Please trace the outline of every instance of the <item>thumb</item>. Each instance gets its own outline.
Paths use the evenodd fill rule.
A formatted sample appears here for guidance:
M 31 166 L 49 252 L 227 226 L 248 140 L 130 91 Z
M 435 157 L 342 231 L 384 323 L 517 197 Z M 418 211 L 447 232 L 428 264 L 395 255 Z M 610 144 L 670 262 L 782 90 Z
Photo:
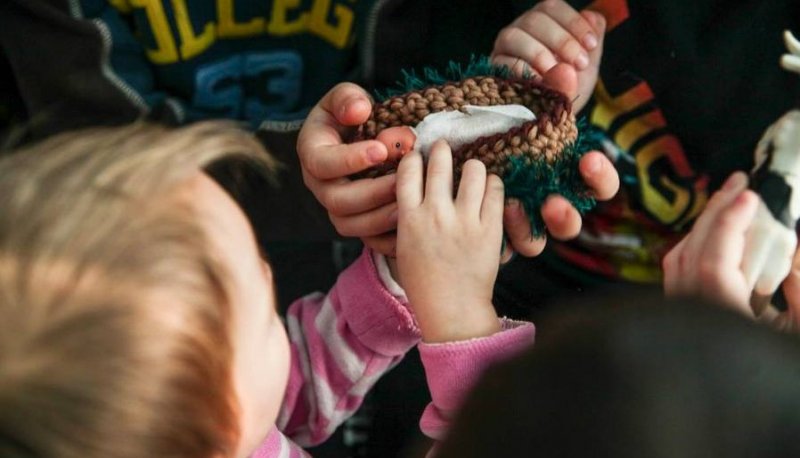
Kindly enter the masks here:
M 558 91 L 566 95 L 569 100 L 574 100 L 578 93 L 578 77 L 575 69 L 572 65 L 565 63 L 558 63 L 549 70 L 543 76 L 543 83 L 550 88 Z
M 331 114 L 335 118 L 337 122 L 343 126 L 353 126 L 365 123 L 371 113 L 372 105 L 369 97 L 366 91 L 359 86 L 351 83 L 340 83 L 328 92 L 320 102 L 321 108 Z

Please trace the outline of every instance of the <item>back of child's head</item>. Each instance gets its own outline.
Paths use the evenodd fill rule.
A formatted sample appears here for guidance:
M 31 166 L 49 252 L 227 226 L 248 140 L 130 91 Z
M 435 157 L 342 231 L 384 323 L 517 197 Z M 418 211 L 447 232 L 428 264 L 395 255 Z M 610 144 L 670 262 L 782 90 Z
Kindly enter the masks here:
M 176 130 L 144 124 L 112 129 L 98 129 L 61 135 L 0 159 L 0 457 L 188 457 L 227 456 L 237 440 L 236 403 L 232 392 L 227 273 L 211 249 L 188 198 L 178 196 L 175 189 L 215 161 L 235 156 L 268 162 L 256 141 L 227 124 L 204 123 Z
M 464 458 L 494 456 L 625 457 L 800 457 L 800 343 L 795 336 L 778 334 L 731 313 L 704 305 L 637 296 L 620 299 L 628 304 L 621 307 L 579 307 L 566 315 L 557 315 L 540 324 L 535 348 L 487 373 L 466 402 L 437 458 Z

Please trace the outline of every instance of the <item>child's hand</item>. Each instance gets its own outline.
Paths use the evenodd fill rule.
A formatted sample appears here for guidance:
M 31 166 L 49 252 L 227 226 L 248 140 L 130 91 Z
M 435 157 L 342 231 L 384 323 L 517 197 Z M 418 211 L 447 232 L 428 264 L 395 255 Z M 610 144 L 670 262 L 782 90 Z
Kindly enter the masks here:
M 667 295 L 688 295 L 701 296 L 712 301 L 730 306 L 748 317 L 755 318 L 751 302 L 755 279 L 748 279 L 742 267 L 746 248 L 746 235 L 754 219 L 760 200 L 757 194 L 747 189 L 748 179 L 743 172 L 735 172 L 726 182 L 722 189 L 715 193 L 687 236 L 668 253 L 663 262 L 664 276 L 664 288 Z M 757 319 L 762 322 L 767 322 L 781 329 L 795 332 L 800 331 L 800 250 L 795 253 L 791 271 L 783 283 L 783 290 L 788 306 L 787 312 L 780 312 L 770 305 Z
M 391 231 L 395 230 L 397 218 L 397 205 L 395 201 L 395 174 L 372 179 L 349 180 L 348 176 L 385 161 L 389 155 L 383 143 L 374 140 L 348 144 L 343 143 L 342 136 L 349 127 L 360 125 L 367 120 L 371 111 L 371 102 L 365 91 L 355 84 L 343 83 L 330 90 L 311 111 L 299 134 L 297 148 L 305 184 L 326 209 L 335 228 L 341 235 L 361 237 L 367 245 L 379 252 L 390 255 L 395 249 L 395 238 Z
M 427 180 L 423 183 L 423 161 L 420 153 L 410 153 L 401 161 L 397 175 L 397 195 L 399 210 L 397 262 L 400 283 L 406 292 L 417 319 L 424 341 L 429 342 L 455 341 L 490 335 L 500 330 L 500 324 L 491 302 L 492 292 L 500 259 L 504 191 L 502 181 L 495 175 L 487 176 L 485 166 L 477 160 L 469 160 L 464 166 L 457 196 L 453 199 L 453 168 L 451 151 L 445 142 L 439 141 L 431 149 L 427 171 Z
M 566 94 L 573 102 L 573 109 L 578 112 L 589 100 L 597 81 L 605 31 L 605 19 L 601 14 L 586 10 L 578 12 L 562 0 L 544 0 L 519 17 L 498 34 L 492 54 L 493 63 L 507 66 L 519 75 L 528 72 L 542 77 L 545 84 Z M 611 163 L 601 152 L 593 151 L 582 156 L 579 167 L 584 180 L 598 200 L 608 200 L 616 194 L 619 186 L 619 176 Z M 580 214 L 563 196 L 553 195 L 544 203 L 541 213 L 550 235 L 562 241 L 578 236 L 582 222 Z M 529 221 L 521 207 L 513 202 L 507 208 L 505 214 L 505 226 L 512 248 L 524 256 L 536 256 L 543 250 L 546 242 L 545 238 L 531 239 Z
M 759 201 L 758 195 L 747 189 L 748 180 L 743 172 L 735 172 L 726 182 L 722 189 L 716 192 L 694 224 L 692 231 L 672 249 L 663 260 L 664 278 L 664 288 L 667 295 L 695 295 L 731 306 L 747 316 L 754 316 L 749 303 L 753 287 L 752 281 L 748 282 L 741 268 L 746 242 L 745 236 L 756 212 Z
M 546 84 L 565 93 L 570 99 L 574 100 L 574 110 L 579 111 L 586 104 L 596 84 L 602 52 L 606 22 L 601 14 L 587 10 L 578 12 L 563 0 L 544 0 L 518 18 L 498 34 L 492 54 L 493 63 L 509 66 L 517 75 L 529 72 L 543 77 Z M 559 63 L 569 64 L 570 71 L 566 71 Z

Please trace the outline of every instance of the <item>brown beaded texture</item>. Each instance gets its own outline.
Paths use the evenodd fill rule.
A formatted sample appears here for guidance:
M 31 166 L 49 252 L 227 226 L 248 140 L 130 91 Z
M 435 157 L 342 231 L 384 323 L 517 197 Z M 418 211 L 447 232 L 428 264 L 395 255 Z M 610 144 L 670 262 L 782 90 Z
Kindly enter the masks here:
M 566 146 L 575 142 L 578 132 L 570 101 L 561 93 L 546 87 L 534 79 L 494 76 L 474 76 L 459 81 L 436 85 L 394 96 L 374 106 L 370 119 L 360 128 L 355 140 L 372 139 L 385 128 L 399 126 L 416 126 L 428 114 L 443 111 L 462 110 L 465 105 L 489 106 L 513 104 L 524 105 L 536 115 L 536 119 L 504 132 L 487 137 L 482 137 L 453 151 L 456 178 L 457 182 L 463 163 L 474 157 L 484 162 L 489 172 L 503 177 L 509 169 L 511 157 L 519 157 L 525 165 L 543 160 L 550 165 L 558 158 Z M 398 164 L 388 163 L 368 170 L 360 176 L 373 177 L 393 172 Z

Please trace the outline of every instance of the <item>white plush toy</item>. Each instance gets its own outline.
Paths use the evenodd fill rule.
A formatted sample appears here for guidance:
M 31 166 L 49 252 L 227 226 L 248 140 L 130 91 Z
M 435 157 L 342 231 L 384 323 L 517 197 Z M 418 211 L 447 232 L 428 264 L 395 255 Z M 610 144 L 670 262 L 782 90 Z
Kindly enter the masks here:
M 775 291 L 789 273 L 797 244 L 795 227 L 800 215 L 800 110 L 791 110 L 768 128 L 758 144 L 755 153 L 755 165 L 751 173 L 751 188 L 762 197 L 754 220 L 746 236 L 747 248 L 744 255 L 742 268 L 748 283 L 755 286 L 751 303 L 756 317 L 761 314 Z M 783 36 L 789 53 L 782 56 L 781 65 L 785 70 L 800 73 L 800 42 L 787 30 Z

